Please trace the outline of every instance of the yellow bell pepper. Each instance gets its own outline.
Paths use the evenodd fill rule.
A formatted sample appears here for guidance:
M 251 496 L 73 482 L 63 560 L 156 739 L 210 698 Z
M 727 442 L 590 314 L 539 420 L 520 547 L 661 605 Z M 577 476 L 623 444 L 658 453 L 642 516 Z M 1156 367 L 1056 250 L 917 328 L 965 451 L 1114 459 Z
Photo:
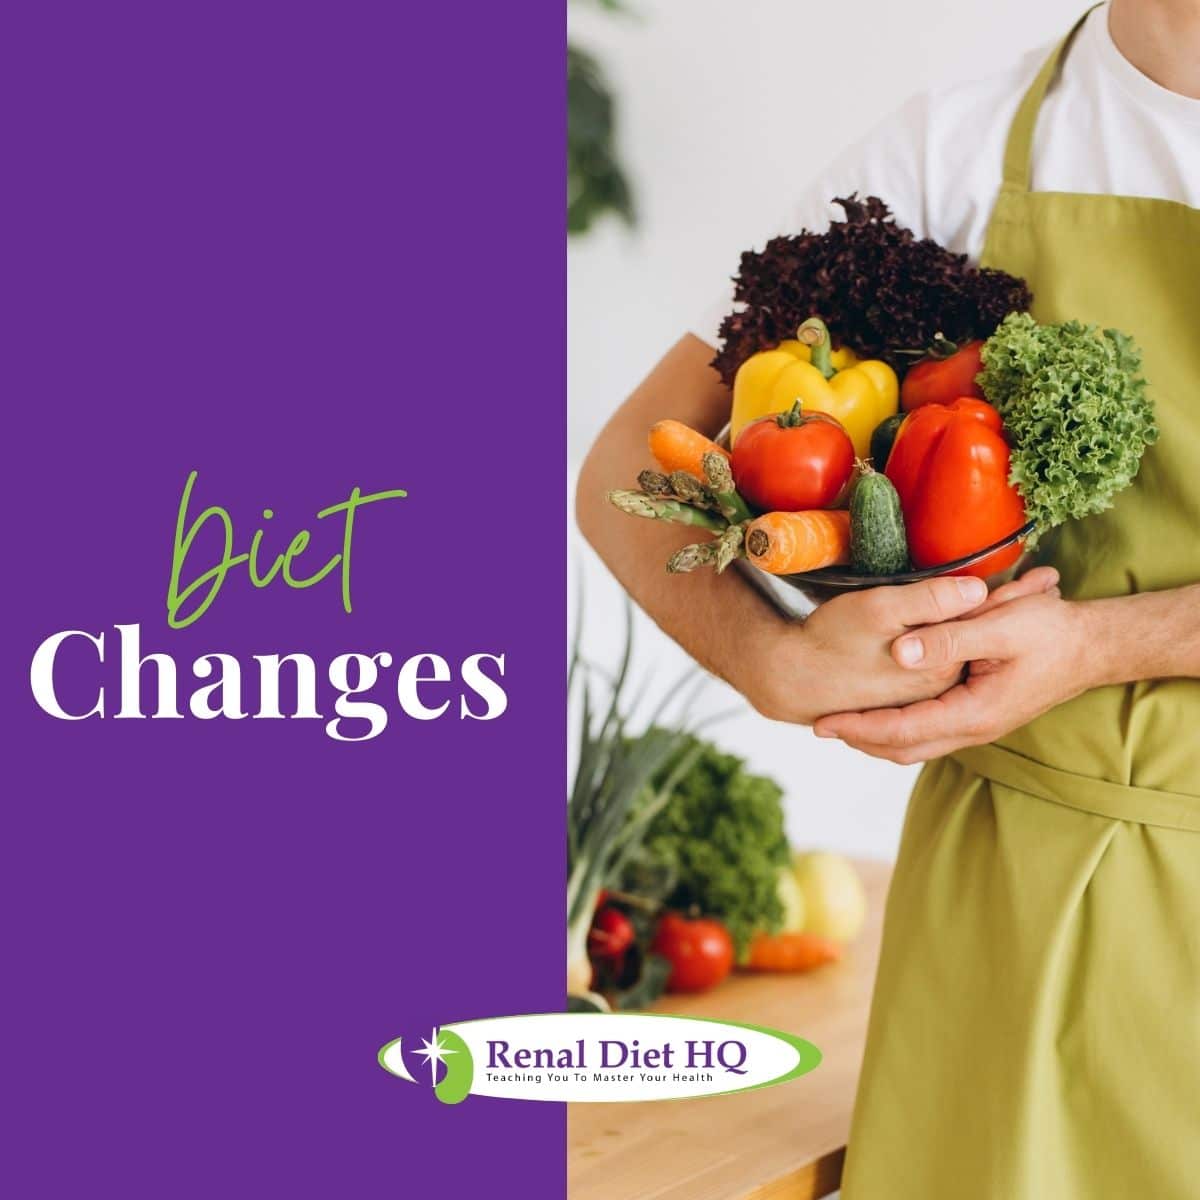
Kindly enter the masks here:
M 805 410 L 825 412 L 843 425 L 859 458 L 867 459 L 871 435 L 880 422 L 899 411 L 899 389 L 897 376 L 890 366 L 879 360 L 858 360 L 849 349 L 831 350 L 827 326 L 818 318 L 810 318 L 800 326 L 796 340 L 783 341 L 778 347 L 751 356 L 740 367 L 734 379 L 730 440 L 734 444 L 745 425 L 761 417 L 788 411 L 798 399 Z

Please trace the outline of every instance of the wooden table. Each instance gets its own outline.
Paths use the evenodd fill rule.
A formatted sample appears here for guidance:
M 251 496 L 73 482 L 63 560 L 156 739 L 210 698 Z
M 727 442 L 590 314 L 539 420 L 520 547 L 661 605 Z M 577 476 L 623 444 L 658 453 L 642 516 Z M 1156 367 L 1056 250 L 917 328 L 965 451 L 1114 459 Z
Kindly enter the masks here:
M 864 933 L 839 963 L 799 976 L 737 975 L 709 995 L 663 998 L 654 1011 L 752 1022 L 788 1031 L 812 1041 L 824 1054 L 816 1071 L 785 1084 L 728 1096 L 628 1104 L 575 1104 L 568 1106 L 568 1200 L 817 1200 L 839 1187 L 855 1089 L 861 1064 L 870 996 L 878 957 L 884 899 L 890 875 L 889 863 L 859 862 L 871 909 Z

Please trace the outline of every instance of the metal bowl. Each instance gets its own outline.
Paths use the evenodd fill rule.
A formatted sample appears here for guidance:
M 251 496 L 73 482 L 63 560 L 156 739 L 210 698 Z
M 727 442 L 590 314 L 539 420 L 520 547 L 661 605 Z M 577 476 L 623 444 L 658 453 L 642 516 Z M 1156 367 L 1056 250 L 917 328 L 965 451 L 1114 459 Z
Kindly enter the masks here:
M 1027 538 L 1034 529 L 1034 522 L 1029 522 L 1006 537 L 968 556 L 932 567 L 884 576 L 863 575 L 842 567 L 824 568 L 820 570 L 779 577 L 785 583 L 800 589 L 817 586 L 836 591 L 855 590 L 879 586 L 907 584 L 942 575 L 955 574 L 976 563 Z
M 1006 537 L 968 556 L 932 567 L 885 576 L 862 575 L 842 566 L 783 576 L 773 576 L 761 570 L 745 559 L 739 560 L 738 565 L 746 576 L 782 611 L 792 616 L 804 616 L 825 601 L 846 592 L 884 586 L 904 585 L 943 575 L 955 574 L 997 552 L 1023 541 L 1033 532 L 1034 522 L 1029 522 Z M 1031 556 L 1027 552 L 1005 570 L 988 577 L 986 581 L 992 589 L 1013 578 L 1031 564 Z

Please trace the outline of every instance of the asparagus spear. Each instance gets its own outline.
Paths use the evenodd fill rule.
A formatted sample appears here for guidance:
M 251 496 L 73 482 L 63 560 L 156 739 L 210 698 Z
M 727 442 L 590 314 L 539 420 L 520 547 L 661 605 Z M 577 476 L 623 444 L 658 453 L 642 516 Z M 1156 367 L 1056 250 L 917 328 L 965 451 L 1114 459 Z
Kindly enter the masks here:
M 719 510 L 732 524 L 751 520 L 753 515 L 743 499 L 736 490 L 729 461 L 724 455 L 713 452 L 707 452 L 702 457 L 702 463 L 709 489 L 713 495 Z
M 647 469 L 640 472 L 638 476 L 638 484 L 642 491 L 650 496 L 669 498 L 673 496 L 670 481 L 667 475 L 658 471 Z
M 716 540 L 702 543 L 695 543 L 685 546 L 671 555 L 667 562 L 667 572 L 672 573 L 684 573 L 689 572 L 703 565 L 714 562 L 716 553 L 717 544 Z
M 720 511 L 716 498 L 708 488 L 688 472 L 680 470 L 672 471 L 669 477 L 669 485 L 676 498 L 692 505 L 712 511 Z
M 717 514 L 704 511 L 678 500 L 649 496 L 640 491 L 616 490 L 607 494 L 608 500 L 623 512 L 645 518 L 671 521 L 717 531 L 725 530 L 727 522 Z
M 675 552 L 667 562 L 668 573 L 686 573 L 705 565 L 713 565 L 719 575 L 736 559 L 745 556 L 744 546 L 746 523 L 730 526 L 709 542 L 690 544 Z
M 744 545 L 746 526 L 745 522 L 731 525 L 711 543 L 715 548 L 713 564 L 718 574 L 722 573 L 735 559 L 745 555 Z

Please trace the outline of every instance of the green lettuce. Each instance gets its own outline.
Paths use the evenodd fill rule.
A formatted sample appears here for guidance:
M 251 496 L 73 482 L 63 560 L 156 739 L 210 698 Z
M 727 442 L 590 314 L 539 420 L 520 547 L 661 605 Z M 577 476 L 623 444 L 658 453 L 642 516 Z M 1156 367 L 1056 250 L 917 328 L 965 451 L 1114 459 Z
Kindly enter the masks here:
M 623 886 L 630 892 L 661 895 L 669 908 L 698 909 L 703 915 L 717 917 L 727 926 L 739 955 L 757 930 L 778 931 L 785 914 L 778 889 L 780 868 L 790 865 L 790 850 L 785 830 L 781 788 L 772 779 L 752 773 L 742 759 L 700 739 L 690 737 L 678 756 L 661 769 L 655 786 L 670 788 L 670 798 L 649 824 L 640 851 L 629 864 Z M 661 881 L 658 888 L 650 881 L 654 876 Z
M 979 383 L 987 399 L 1001 412 L 1012 446 L 1010 480 L 1022 492 L 1028 515 L 1040 534 L 1070 519 L 1101 512 L 1112 506 L 1114 495 L 1134 482 L 1145 449 L 1157 439 L 1158 430 L 1141 371 L 1141 353 L 1131 337 L 1115 329 L 1102 330 L 1073 320 L 1055 325 L 1038 325 L 1028 313 L 1010 313 L 984 345 Z

